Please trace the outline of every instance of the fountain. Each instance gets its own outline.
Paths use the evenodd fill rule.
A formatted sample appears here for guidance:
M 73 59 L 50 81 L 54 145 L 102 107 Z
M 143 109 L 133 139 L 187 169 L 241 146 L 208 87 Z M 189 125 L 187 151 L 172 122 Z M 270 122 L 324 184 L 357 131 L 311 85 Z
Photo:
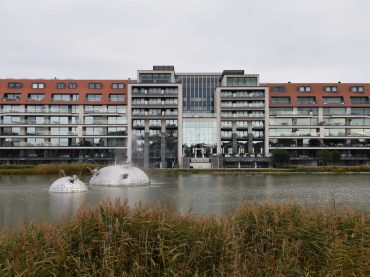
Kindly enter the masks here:
M 150 185 L 150 181 L 149 178 L 145 172 L 138 168 L 129 164 L 121 164 L 119 165 L 114 165 L 92 170 L 93 175 L 90 180 L 89 185 L 111 186 L 139 186 Z
M 49 189 L 50 192 L 83 192 L 88 191 L 88 189 L 84 182 L 83 182 L 75 175 L 71 176 L 65 176 L 58 179 L 53 182 Z M 60 171 L 64 174 L 63 170 Z

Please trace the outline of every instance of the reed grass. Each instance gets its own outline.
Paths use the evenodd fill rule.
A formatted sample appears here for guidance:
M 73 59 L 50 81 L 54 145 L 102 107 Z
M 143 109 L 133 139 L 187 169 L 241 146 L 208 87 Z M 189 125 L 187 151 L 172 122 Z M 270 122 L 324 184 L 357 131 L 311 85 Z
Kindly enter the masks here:
M 203 276 L 370 276 L 370 217 L 367 213 L 352 209 L 338 209 L 334 207 L 316 209 L 296 204 L 279 204 L 267 203 L 259 204 L 246 202 L 234 213 L 223 216 L 213 216 L 193 217 L 189 215 L 182 215 L 159 207 L 150 209 L 139 205 L 131 209 L 126 202 L 104 202 L 96 211 L 86 207 L 81 208 L 74 218 L 49 225 L 37 223 L 26 225 L 16 231 L 4 230 L 0 236 L 0 276 Z

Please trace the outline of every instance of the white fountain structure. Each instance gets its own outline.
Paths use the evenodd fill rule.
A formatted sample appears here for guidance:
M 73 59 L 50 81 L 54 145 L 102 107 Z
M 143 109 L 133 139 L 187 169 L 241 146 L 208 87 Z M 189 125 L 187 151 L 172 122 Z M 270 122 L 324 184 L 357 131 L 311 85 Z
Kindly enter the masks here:
M 150 181 L 148 176 L 145 172 L 138 168 L 129 164 L 118 164 L 120 165 L 115 165 L 104 167 L 100 169 L 93 171 L 93 175 L 89 181 L 89 185 L 104 186 L 141 186 L 150 185 Z
M 65 176 L 60 178 L 53 182 L 49 189 L 50 192 L 83 192 L 88 191 L 88 189 L 84 182 L 83 182 L 75 175 L 71 176 L 73 177 L 67 176 Z

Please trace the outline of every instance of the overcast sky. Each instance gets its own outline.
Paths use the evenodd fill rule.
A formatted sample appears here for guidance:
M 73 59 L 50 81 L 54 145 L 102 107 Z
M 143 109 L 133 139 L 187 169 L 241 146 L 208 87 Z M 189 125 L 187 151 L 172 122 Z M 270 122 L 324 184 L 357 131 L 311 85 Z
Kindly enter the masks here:
M 77 78 L 116 79 L 135 78 L 137 69 L 150 69 L 153 64 L 171 64 L 179 72 L 194 72 L 198 71 L 217 72 L 226 69 L 244 69 L 249 73 L 259 73 L 262 82 L 370 82 L 370 1 L 364 0 L 156 0 L 0 0 L 0 78 Z

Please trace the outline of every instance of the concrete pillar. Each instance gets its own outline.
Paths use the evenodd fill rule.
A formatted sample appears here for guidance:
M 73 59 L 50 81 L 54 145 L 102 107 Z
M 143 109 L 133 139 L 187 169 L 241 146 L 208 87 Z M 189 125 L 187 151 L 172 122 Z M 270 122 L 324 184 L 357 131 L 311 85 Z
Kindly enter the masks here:
M 149 132 L 145 132 L 144 135 L 144 169 L 149 169 Z
M 252 122 L 250 121 L 248 121 L 248 154 L 251 155 L 253 154 L 253 139 Z
M 232 150 L 233 154 L 236 154 L 237 152 L 237 146 L 238 148 L 237 141 L 237 135 L 236 133 L 232 133 Z
M 161 151 L 160 149 L 161 157 L 161 166 L 162 168 L 166 168 L 167 167 L 166 164 L 167 166 L 166 159 L 166 141 L 165 132 L 161 132 Z
M 144 169 L 149 169 L 149 124 L 148 120 L 145 120 L 144 123 L 144 154 L 143 152 L 144 158 Z

